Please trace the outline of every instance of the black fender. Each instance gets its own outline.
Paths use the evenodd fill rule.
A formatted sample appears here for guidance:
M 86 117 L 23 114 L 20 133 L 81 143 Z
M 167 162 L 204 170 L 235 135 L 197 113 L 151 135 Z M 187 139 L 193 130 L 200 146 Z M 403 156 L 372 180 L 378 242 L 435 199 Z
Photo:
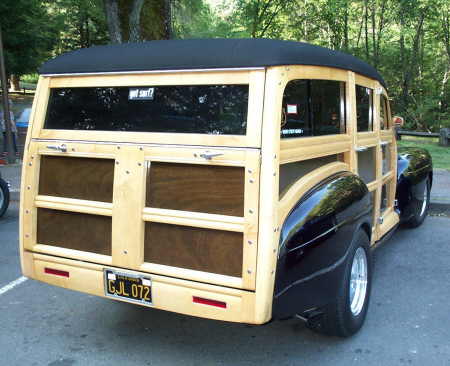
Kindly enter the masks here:
M 308 310 L 320 308 L 331 302 L 336 296 L 342 276 L 345 261 L 352 238 L 356 231 L 362 228 L 368 233 L 369 238 L 371 233 L 372 205 L 367 187 L 363 181 L 355 174 L 348 172 L 341 172 L 319 183 L 303 196 L 290 212 L 281 229 L 274 293 L 272 315 L 273 319 L 283 319 L 297 314 L 301 315 Z
M 430 184 L 432 184 L 433 175 L 432 166 L 432 160 L 431 156 L 427 150 L 420 148 L 402 147 L 398 149 L 397 172 L 397 179 L 396 198 L 397 202 L 396 207 L 399 212 L 401 221 L 406 221 L 412 216 L 412 202 L 417 199 L 420 200 L 422 199 L 425 187 L 425 181 L 427 177 L 430 178 Z

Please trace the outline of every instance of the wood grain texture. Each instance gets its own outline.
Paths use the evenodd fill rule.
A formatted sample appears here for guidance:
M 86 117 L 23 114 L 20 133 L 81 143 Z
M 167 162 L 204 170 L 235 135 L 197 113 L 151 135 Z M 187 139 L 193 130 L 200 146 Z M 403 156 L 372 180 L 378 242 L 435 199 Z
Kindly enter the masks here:
M 39 189 L 39 195 L 63 197 L 93 201 L 107 202 L 111 203 L 113 194 L 114 162 L 112 159 L 98 159 L 74 157 L 54 156 L 41 155 L 41 159 Z
M 221 274 L 236 277 L 242 277 L 243 245 L 243 233 L 214 230 L 184 226 L 149 222 L 146 222 L 145 227 L 144 256 L 144 261 L 150 263 L 154 263 L 206 272 Z
M 244 168 L 236 167 L 185 164 L 165 163 L 152 162 L 147 174 L 147 182 L 146 207 L 198 212 L 242 217 L 244 213 L 244 195 L 245 175 Z
M 112 229 L 110 217 L 47 209 L 42 208 L 38 208 L 37 213 L 37 243 L 47 245 L 111 256 L 111 233 Z

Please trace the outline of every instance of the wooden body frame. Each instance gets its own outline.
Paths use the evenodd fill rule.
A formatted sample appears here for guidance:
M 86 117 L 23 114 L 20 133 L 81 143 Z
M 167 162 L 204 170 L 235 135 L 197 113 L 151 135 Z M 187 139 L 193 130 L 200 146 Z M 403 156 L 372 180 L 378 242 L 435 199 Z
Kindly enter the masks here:
M 27 137 L 22 178 L 20 217 L 20 249 L 22 270 L 26 276 L 56 285 L 103 296 L 101 272 L 103 267 L 119 268 L 140 273 L 151 273 L 156 289 L 161 289 L 161 298 L 154 303 L 157 308 L 216 319 L 261 324 L 271 320 L 272 303 L 280 230 L 283 220 L 305 191 L 337 171 L 357 171 L 357 157 L 356 150 L 358 146 L 377 146 L 377 168 L 381 165 L 381 142 L 388 142 L 391 149 L 391 171 L 384 176 L 377 172 L 376 180 L 367 186 L 376 193 L 372 244 L 399 221 L 394 211 L 396 146 L 392 130 L 379 131 L 378 104 L 379 97 L 374 93 L 375 115 L 373 132 L 356 134 L 355 82 L 386 93 L 379 83 L 347 71 L 324 67 L 302 66 L 281 66 L 258 70 L 241 70 L 176 73 L 62 77 L 40 77 L 30 120 L 31 124 Z M 50 87 L 232 84 L 249 84 L 249 105 L 246 136 L 225 136 L 185 134 L 47 130 L 43 129 Z M 145 207 L 145 185 L 146 169 L 154 161 L 167 162 L 236 166 L 245 168 L 245 188 L 244 217 L 238 217 Z M 144 223 L 149 221 L 244 233 L 242 278 L 233 277 L 143 262 Z M 295 79 L 326 79 L 346 82 L 346 132 L 340 135 L 300 138 L 280 139 L 281 107 L 284 88 L 289 81 Z M 113 203 L 44 196 L 38 194 L 39 160 L 42 155 L 56 155 L 115 160 Z M 73 211 L 112 217 L 112 255 L 108 256 L 45 245 L 36 241 L 36 214 L 38 208 Z M 304 160 L 343 152 L 344 161 L 329 164 L 304 176 L 279 199 L 279 164 Z M 192 294 L 230 303 L 228 311 L 192 303 Z M 378 225 L 382 183 L 390 182 L 389 201 L 383 224 Z M 43 268 L 47 265 L 74 273 L 73 278 L 61 279 L 44 273 Z M 66 144 L 67 152 L 57 152 L 46 147 L 57 142 Z M 209 161 L 198 157 L 206 151 L 223 154 Z M 174 300 L 163 299 L 164 294 Z

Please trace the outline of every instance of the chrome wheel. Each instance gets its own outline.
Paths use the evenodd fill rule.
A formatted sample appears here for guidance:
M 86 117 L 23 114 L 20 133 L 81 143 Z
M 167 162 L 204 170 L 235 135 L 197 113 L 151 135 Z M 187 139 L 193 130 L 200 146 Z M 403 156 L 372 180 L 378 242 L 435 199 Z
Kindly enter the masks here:
M 426 181 L 424 192 L 421 209 L 420 212 L 420 217 L 423 216 L 426 210 L 428 198 L 428 182 Z
M 351 269 L 350 280 L 350 289 L 349 293 L 350 307 L 351 312 L 355 316 L 359 315 L 364 306 L 367 290 L 368 277 L 368 273 L 367 256 L 365 250 L 360 246 L 356 251 L 353 260 Z

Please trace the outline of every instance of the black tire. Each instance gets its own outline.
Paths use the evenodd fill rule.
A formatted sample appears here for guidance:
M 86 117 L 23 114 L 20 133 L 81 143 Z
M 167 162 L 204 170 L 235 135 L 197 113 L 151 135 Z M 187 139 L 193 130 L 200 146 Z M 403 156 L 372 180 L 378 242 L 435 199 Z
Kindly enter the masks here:
M 411 204 L 411 217 L 403 224 L 407 227 L 411 228 L 415 228 L 421 225 L 425 219 L 428 214 L 430 203 L 430 196 L 431 186 L 429 178 L 427 177 L 425 182 L 425 186 L 426 192 L 423 192 L 423 196 L 426 200 L 420 200 L 416 198 L 413 198 Z
M 352 239 L 347 258 L 344 264 L 344 272 L 337 298 L 335 299 L 325 308 L 322 316 L 317 318 L 310 324 L 310 328 L 316 332 L 328 335 L 343 337 L 348 337 L 356 333 L 362 326 L 365 320 L 369 304 L 372 281 L 372 260 L 370 246 L 370 242 L 367 234 L 363 230 L 359 230 Z M 367 263 L 367 285 L 365 295 L 363 298 L 361 310 L 356 315 L 352 312 L 350 302 L 350 281 L 353 261 L 356 253 L 360 247 L 365 252 Z
M 0 217 L 2 217 L 6 211 L 9 205 L 10 198 L 9 189 L 7 184 L 4 180 L 0 178 L 0 191 L 1 189 L 0 196 Z

